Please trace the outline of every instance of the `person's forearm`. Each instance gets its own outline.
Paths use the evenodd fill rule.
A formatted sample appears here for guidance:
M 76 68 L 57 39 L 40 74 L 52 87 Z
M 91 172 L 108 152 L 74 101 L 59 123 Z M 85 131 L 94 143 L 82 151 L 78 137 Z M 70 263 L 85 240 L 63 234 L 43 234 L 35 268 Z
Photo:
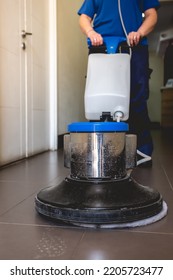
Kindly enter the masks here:
M 91 31 L 93 31 L 92 23 L 92 19 L 86 15 L 82 14 L 79 19 L 79 24 L 82 31 L 87 37 L 88 35 Z
M 152 9 L 148 9 L 145 13 L 145 18 L 142 24 L 137 31 L 133 31 L 128 34 L 128 39 L 131 46 L 134 46 L 138 44 L 142 38 L 146 36 L 153 30 L 155 25 L 157 22 L 157 12 L 153 7 Z
M 148 35 L 154 28 L 157 22 L 157 11 L 153 8 L 154 9 L 150 9 L 145 12 L 145 18 L 142 24 L 138 30 L 138 31 L 141 35 L 141 37 L 144 37 Z
M 80 17 L 79 22 L 80 27 L 82 31 L 90 40 L 92 45 L 97 46 L 102 45 L 103 43 L 103 39 L 101 35 L 99 33 L 95 32 L 92 26 L 92 19 L 86 15 L 84 14 L 83 13 Z

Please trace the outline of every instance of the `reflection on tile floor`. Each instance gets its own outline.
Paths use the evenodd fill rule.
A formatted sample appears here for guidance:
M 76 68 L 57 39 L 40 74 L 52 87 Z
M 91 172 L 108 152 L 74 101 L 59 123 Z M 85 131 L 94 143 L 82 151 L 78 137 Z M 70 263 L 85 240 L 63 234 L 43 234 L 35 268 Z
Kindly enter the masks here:
M 103 259 L 107 260 L 114 259 L 166 259 L 173 259 L 173 144 L 173 131 L 159 130 L 153 130 L 153 135 L 155 148 L 153 158 L 153 167 L 149 169 L 141 168 L 136 168 L 133 172 L 134 178 L 140 183 L 157 189 L 162 195 L 168 206 L 168 215 L 163 219 L 151 225 L 130 229 L 126 229 L 118 230 L 114 229 L 108 230 L 78 228 L 60 224 L 50 221 L 38 215 L 35 210 L 34 205 L 34 197 L 41 188 L 60 183 L 69 171 L 63 165 L 63 153 L 60 149 L 58 152 L 47 152 L 2 169 L 0 171 L 0 260 L 17 259 L 48 259 L 71 260 L 82 259 L 80 260 Z

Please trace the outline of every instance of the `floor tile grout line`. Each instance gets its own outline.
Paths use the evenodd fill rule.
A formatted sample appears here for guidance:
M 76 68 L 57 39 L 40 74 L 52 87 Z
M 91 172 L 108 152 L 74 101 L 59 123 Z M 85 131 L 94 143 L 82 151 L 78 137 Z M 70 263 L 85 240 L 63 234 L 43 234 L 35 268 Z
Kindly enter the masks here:
M 173 235 L 173 232 L 170 233 L 166 232 L 156 232 L 152 231 L 154 232 L 150 231 L 136 231 L 138 230 L 133 231 L 129 230 L 130 233 L 137 233 L 146 234 L 161 235 Z
M 0 179 L 0 183 L 20 183 L 20 184 L 22 183 L 35 185 L 36 184 L 43 184 L 43 182 L 37 181 L 21 180 L 16 180 L 10 179 L 12 180 L 2 179 L 4 180 Z M 54 177 L 49 180 L 48 180 L 46 185 L 45 188 L 47 185 L 47 184 L 51 184 L 54 180 L 63 180 L 64 177 L 62 175 L 58 175 Z M 45 183 L 44 181 L 44 186 L 45 184 Z
M 82 235 L 79 241 L 79 242 L 83 239 L 85 234 L 86 234 L 86 230 L 84 228 L 72 227 L 65 226 L 51 225 L 44 225 L 24 223 L 16 223 L 4 222 L 0 222 L 0 225 L 4 225 L 19 226 L 26 226 L 37 227 L 41 227 L 46 228 L 46 227 L 62 229 L 68 229 L 66 230 L 72 229 L 84 231 L 85 230 Z M 161 235 L 173 235 L 173 233 L 163 232 L 142 231 L 124 230 L 117 230 L 113 232 L 133 233 L 144 234 Z M 107 231 L 111 233 L 113 231 Z
M 30 194 L 26 197 L 24 198 L 19 202 L 11 207 L 11 208 L 0 214 L 0 218 L 1 217 L 10 211 L 14 208 L 22 203 L 27 199 L 33 196 L 34 195 L 36 196 L 37 194 L 40 190 L 50 186 L 56 185 L 52 183 L 54 182 L 53 181 L 56 179 L 61 180 L 61 176 L 58 176 L 56 177 L 50 181 L 49 182 L 46 186 L 40 186 L 40 188 L 39 189 L 34 191 L 34 192 Z M 13 183 L 11 182 L 20 183 L 24 182 L 22 181 L 1 181 L 0 179 L 0 183 L 2 182 L 6 182 Z M 37 182 L 32 183 L 35 185 L 36 183 Z M 29 184 L 29 182 L 26 183 Z
M 0 222 L 0 225 L 5 225 L 20 226 L 24 226 L 39 227 L 47 227 L 56 228 L 63 229 L 67 228 L 66 229 L 68 228 L 64 226 L 53 225 L 47 224 L 43 225 L 39 224 L 41 225 L 37 224 L 22 223 L 18 223 L 4 222 Z M 79 229 L 76 227 L 77 228 L 73 227 L 69 228 L 72 229 Z
M 171 189 L 173 192 L 173 187 L 169 178 L 165 169 L 163 165 L 161 163 L 161 166 L 165 175 Z
M 16 204 L 14 205 L 10 208 L 4 212 L 0 214 L 0 217 L 4 216 L 6 214 L 16 207 L 18 206 L 25 201 L 30 198 L 34 195 L 36 196 L 37 192 L 38 191 L 34 191 L 33 193 L 28 195 L 28 196 L 24 198 Z
M 73 259 L 73 258 L 76 254 L 78 247 L 80 243 L 83 239 L 85 235 L 85 233 L 84 231 L 81 237 L 77 243 L 77 244 L 74 250 L 73 249 L 73 253 L 71 255 L 71 259 Z

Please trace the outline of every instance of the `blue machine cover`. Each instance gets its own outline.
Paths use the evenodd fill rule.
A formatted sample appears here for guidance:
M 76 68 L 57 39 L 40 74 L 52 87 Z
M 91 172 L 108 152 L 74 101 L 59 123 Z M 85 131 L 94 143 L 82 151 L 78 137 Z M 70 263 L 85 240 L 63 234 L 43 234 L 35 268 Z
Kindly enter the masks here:
M 124 122 L 77 122 L 68 125 L 68 132 L 124 132 L 128 131 L 128 124 Z

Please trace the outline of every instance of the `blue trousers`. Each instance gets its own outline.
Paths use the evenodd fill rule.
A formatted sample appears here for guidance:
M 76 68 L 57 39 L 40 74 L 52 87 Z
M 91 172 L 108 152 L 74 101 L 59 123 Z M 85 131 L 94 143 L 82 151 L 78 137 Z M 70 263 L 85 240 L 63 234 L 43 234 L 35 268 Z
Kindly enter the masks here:
M 148 113 L 147 102 L 149 95 L 149 82 L 150 74 L 149 63 L 148 46 L 139 46 L 133 48 L 132 52 L 131 65 L 131 84 L 130 107 L 130 114 L 128 122 L 129 124 L 129 132 L 137 135 L 137 149 L 146 154 L 151 155 L 153 151 L 153 143 L 150 131 L 150 121 Z

